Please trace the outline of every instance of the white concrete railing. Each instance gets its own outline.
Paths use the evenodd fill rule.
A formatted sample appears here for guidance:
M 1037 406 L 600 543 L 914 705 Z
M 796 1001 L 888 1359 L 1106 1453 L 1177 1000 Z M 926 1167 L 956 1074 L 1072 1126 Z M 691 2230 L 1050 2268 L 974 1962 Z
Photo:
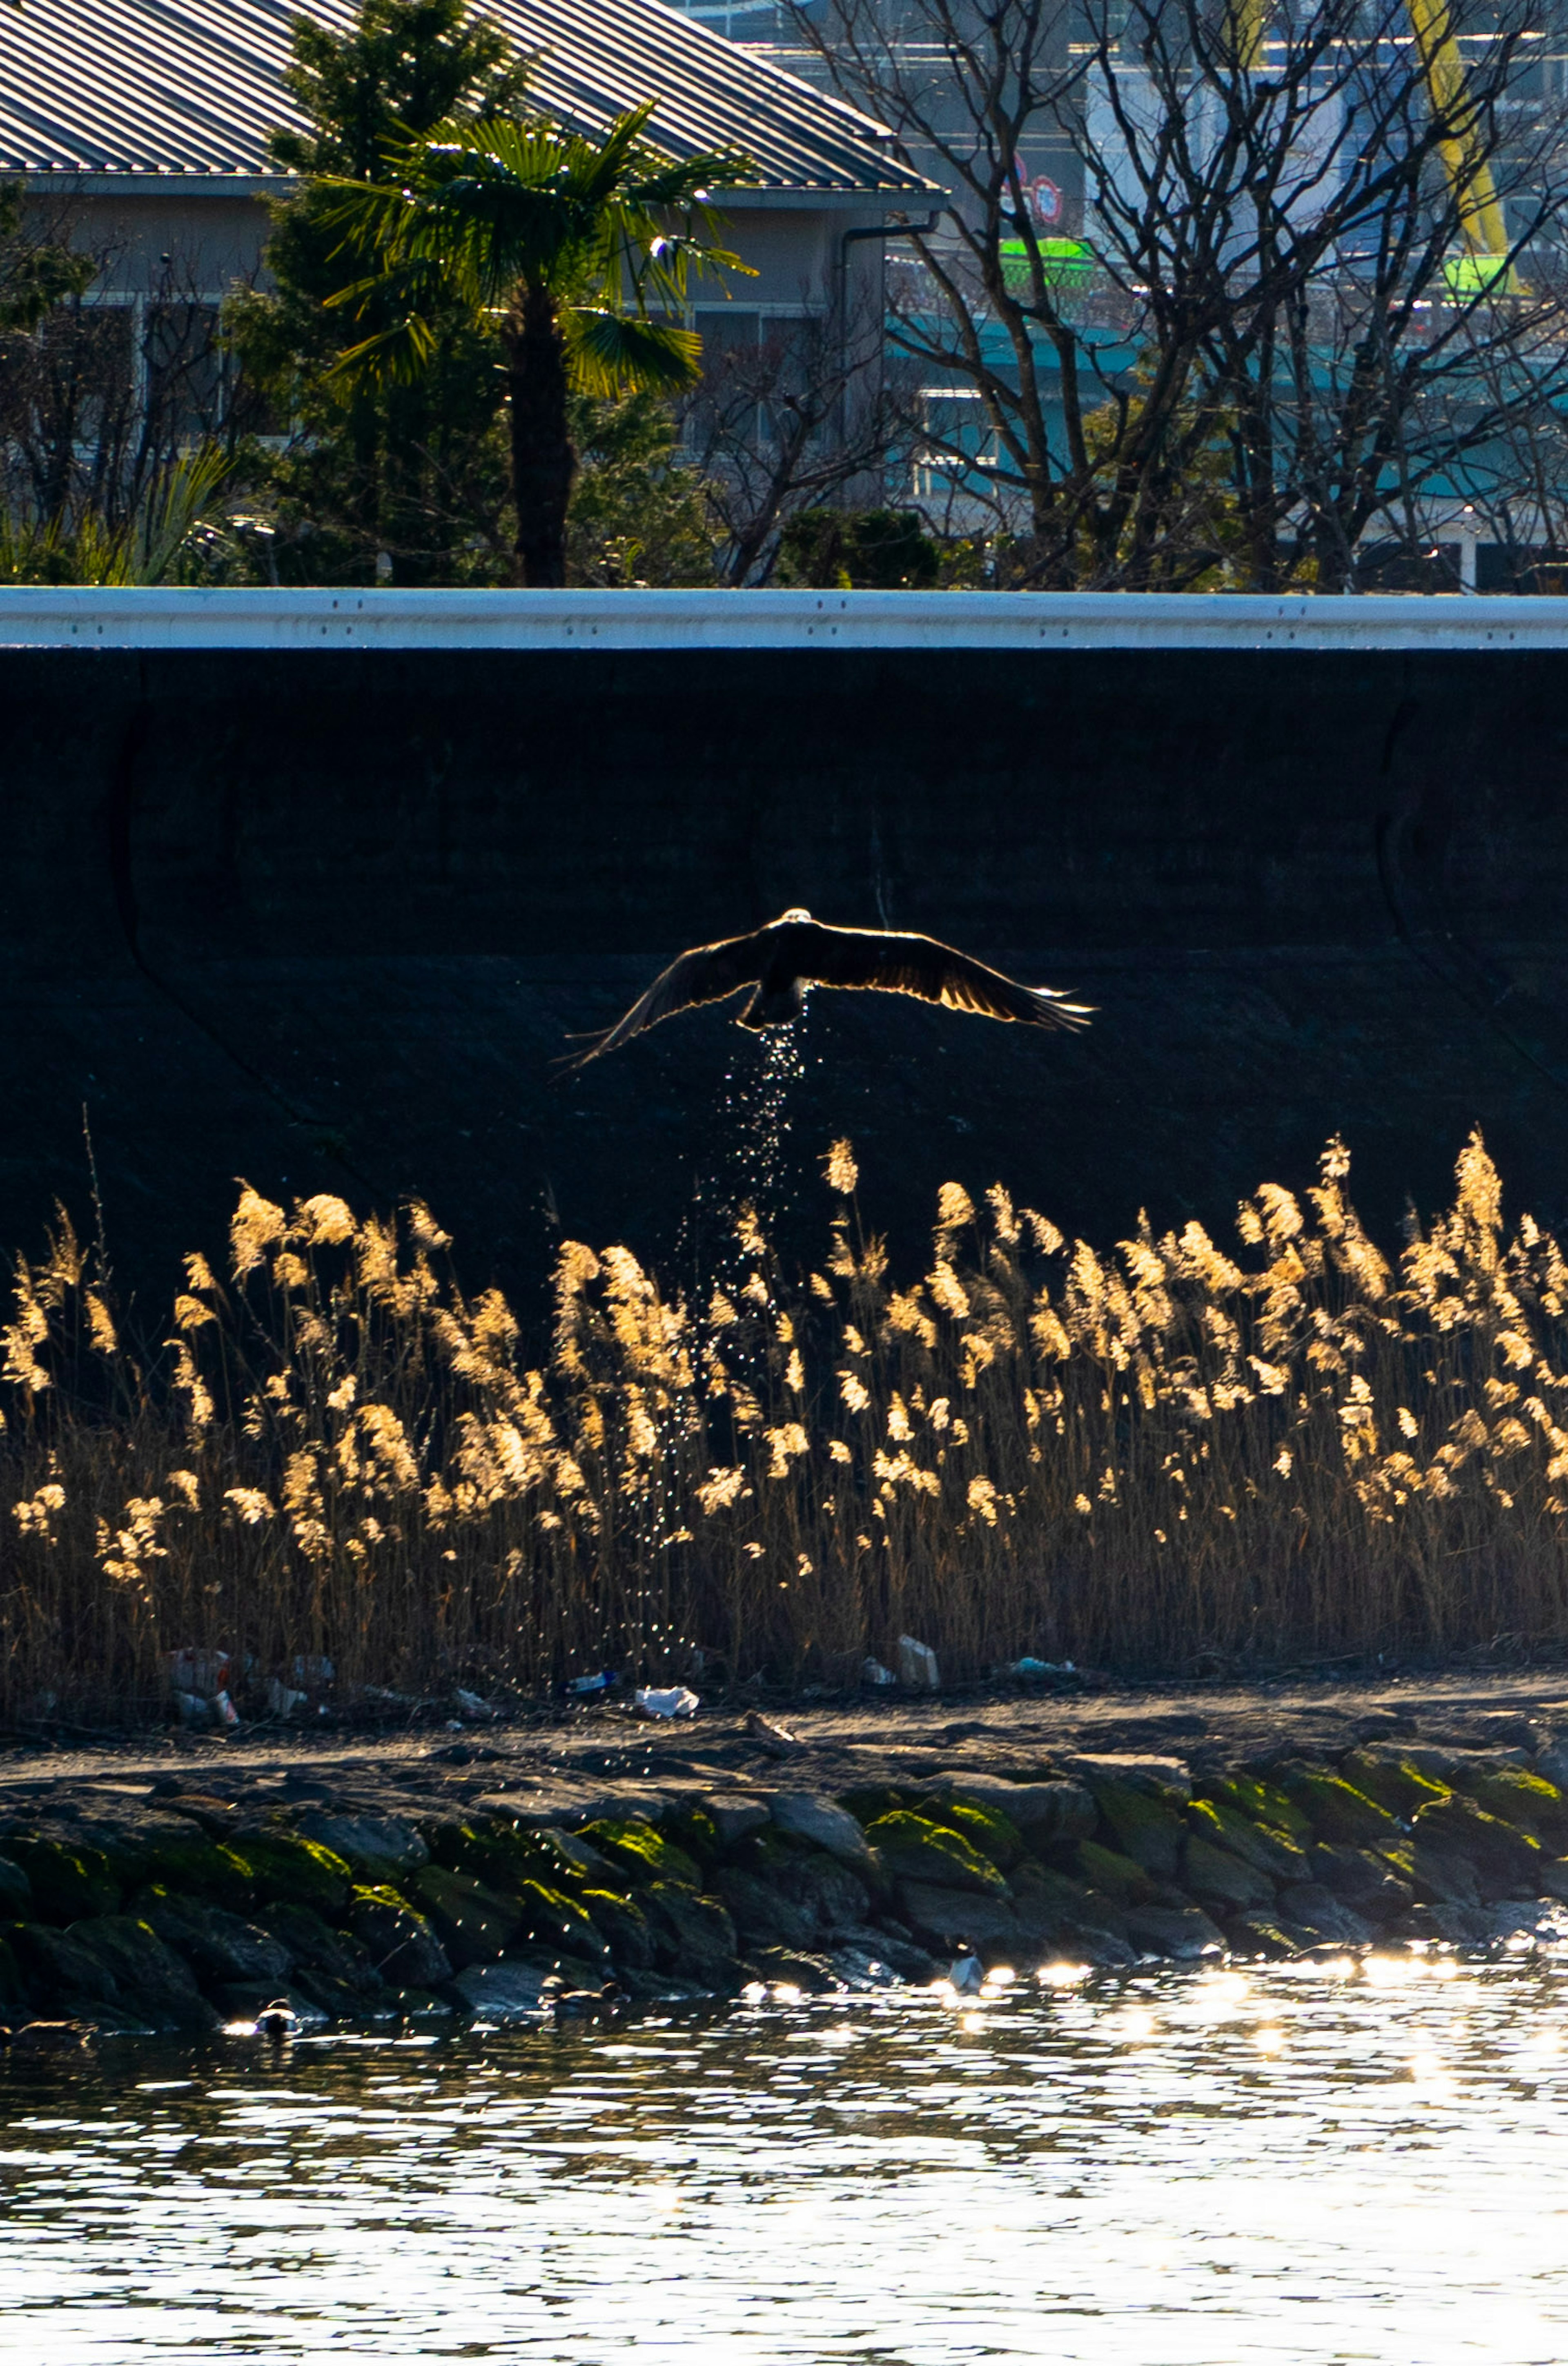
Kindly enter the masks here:
M 1568 598 L 1380 596 L 1327 597 L 760 591 L 587 592 L 75 589 L 14 587 L 0 591 L 0 646 L 163 649 L 268 648 L 717 650 L 830 648 L 867 649 L 1023 648 L 1568 649 Z

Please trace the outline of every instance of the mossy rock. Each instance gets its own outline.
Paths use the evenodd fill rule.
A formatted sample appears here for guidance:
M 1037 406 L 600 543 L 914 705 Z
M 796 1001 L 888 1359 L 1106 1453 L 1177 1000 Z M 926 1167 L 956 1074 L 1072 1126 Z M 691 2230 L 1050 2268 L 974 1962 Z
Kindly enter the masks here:
M 626 1887 L 610 1861 L 577 1833 L 562 1831 L 552 1828 L 536 1832 L 543 1861 L 552 1869 L 532 1877 L 553 1879 L 557 1886 L 568 1887 L 577 1882 L 623 1895 Z
M 738 1972 L 738 1944 L 733 1919 L 718 1898 L 694 1895 L 685 1885 L 655 1880 L 640 1898 L 660 1967 L 706 1983 L 727 1978 Z
M 1318 1843 L 1313 1849 L 1311 1880 L 1327 1888 L 1340 1901 L 1378 1927 L 1406 1911 L 1414 1901 L 1414 1885 L 1407 1876 L 1392 1865 L 1387 1851 L 1360 1850 L 1343 1843 Z
M 505 1818 L 424 1823 L 420 1829 L 437 1867 L 472 1876 L 502 1895 L 515 1892 L 530 1880 L 575 1877 L 552 1837 Z
M 871 1908 L 868 1884 L 858 1872 L 827 1852 L 772 1828 L 764 1828 L 733 1861 L 715 1875 L 711 1887 L 725 1898 L 730 1873 L 747 1876 L 771 1894 L 780 1909 L 778 1944 L 806 1944 L 805 1932 L 819 1938 L 835 1930 L 863 1924 Z M 881 1887 L 887 1868 L 868 1865 L 867 1872 Z
M 142 1882 L 185 1898 L 193 1896 L 233 1912 L 242 1911 L 257 1894 L 252 1865 L 232 1847 L 193 1832 L 188 1838 L 158 1841 L 141 1854 L 140 1867 Z
M 877 1850 L 883 1868 L 895 1879 L 1002 1896 L 1007 1888 L 1002 1874 L 974 1847 L 971 1841 L 947 1823 L 902 1808 L 875 1820 L 867 1830 L 867 1842 Z
M 668 1819 L 661 1829 L 667 1841 L 682 1850 L 706 1873 L 722 1857 L 722 1850 L 716 1824 L 706 1809 L 699 1805 L 683 1809 Z
M 581 1906 L 606 1945 L 617 1968 L 652 1969 L 655 1961 L 655 1950 L 645 1915 L 633 1900 L 608 1892 L 589 1888 L 583 1893 Z
M 1397 1849 L 1390 1848 L 1377 1852 L 1398 1876 L 1409 1882 L 1419 1906 L 1480 1911 L 1482 1898 L 1481 1886 L 1471 1862 L 1450 1846 L 1439 1847 L 1417 1841 Z M 1551 1861 L 1542 1859 L 1548 1872 Z
M 960 1800 L 945 1803 L 941 1810 L 942 1824 L 963 1836 L 980 1855 L 1004 1874 L 1017 1865 L 1027 1853 L 1023 1836 L 1002 1811 Z
M 1306 1851 L 1286 1832 L 1256 1822 L 1226 1802 L 1196 1798 L 1186 1809 L 1186 1819 L 1192 1836 L 1212 1846 L 1223 1849 L 1273 1882 L 1306 1880 L 1310 1875 Z
M 174 1948 L 195 1970 L 198 1978 L 209 1984 L 249 1980 L 270 1982 L 276 1988 L 287 1979 L 293 1965 L 292 1953 L 271 1932 L 223 1909 L 176 1895 L 154 1884 L 136 1892 L 133 1903 L 136 1913 L 167 1946 Z
M 1226 1935 L 1231 1954 L 1238 1956 L 1278 1960 L 1292 1957 L 1301 1951 L 1302 1938 L 1293 1936 L 1272 1914 L 1265 1910 L 1255 1910 L 1238 1916 L 1226 1923 Z
M 1269 1907 L 1273 1903 L 1274 1882 L 1268 1875 L 1230 1850 L 1192 1832 L 1187 1839 L 1182 1869 L 1182 1886 L 1204 1904 L 1216 1908 L 1223 1915 Z
M 215 2016 L 202 1997 L 188 1964 L 145 1921 L 132 1915 L 111 1914 L 84 1920 L 73 1925 L 64 1936 L 87 1951 L 108 1972 L 118 2004 L 162 2031 L 211 2027 Z
M 742 1941 L 751 1952 L 759 1947 L 809 1950 L 818 1935 L 816 1915 L 810 1905 L 787 1896 L 778 1882 L 740 1865 L 722 1867 L 714 1876 L 714 1889 L 733 1919 Z
M 1154 1901 L 1159 1886 L 1147 1869 L 1132 1859 L 1094 1841 L 1079 1842 L 1073 1853 L 1077 1866 L 1089 1887 L 1111 1900 L 1120 1910 Z
M 515 1937 L 593 1961 L 608 1955 L 606 1942 L 575 1898 L 539 1882 L 528 1882 L 518 1891 L 519 1923 Z
M 1126 1936 L 1121 1910 L 1112 1898 L 1085 1882 L 1027 1863 L 1015 1874 L 1012 1885 L 1014 1911 L 1020 1935 L 1027 1944 L 1046 1948 L 1070 1949 L 1079 1946 L 1086 1933 L 1099 1933 L 1119 1940 Z
M 89 1845 L 45 1832 L 14 1832 L 6 1837 L 6 1853 L 26 1876 L 31 1889 L 34 1911 L 43 1922 L 62 1926 L 81 1919 L 116 1912 L 121 1901 L 123 1889 L 112 1872 L 106 1853 Z
M 521 1931 L 525 1911 L 520 1900 L 490 1889 L 473 1876 L 431 1865 L 409 1876 L 408 1893 L 427 1916 L 456 1968 L 498 1959 Z
M 300 1972 L 328 1979 L 354 1989 L 368 1990 L 381 1986 L 373 1954 L 364 1942 L 347 1931 L 334 1928 L 309 1908 L 283 1904 L 268 1909 L 266 1927 Z
M 248 1869 L 252 1897 L 258 1904 L 277 1903 L 305 1906 L 330 1920 L 346 1910 L 355 1887 L 351 1866 L 335 1853 L 298 1834 L 280 1830 L 245 1833 L 240 1840 L 236 1853 Z
M 701 1869 L 689 1853 L 647 1822 L 601 1820 L 581 1827 L 580 1837 L 629 1877 L 633 1885 L 660 1880 L 699 1891 L 701 1887 Z
M 1379 1804 L 1338 1774 L 1305 1765 L 1282 1774 L 1281 1787 L 1308 1820 L 1315 1839 L 1362 1847 L 1394 1843 L 1399 1833 L 1399 1821 Z
M 17 1923 L 1 1934 L 14 1951 L 27 1991 L 36 2006 L 44 2006 L 50 2018 L 85 2011 L 89 2016 L 95 2006 L 115 2004 L 118 1990 L 112 1972 L 95 1952 L 64 1932 L 39 1923 Z
M 830 1993 L 840 1985 L 833 1965 L 828 1957 L 781 1945 L 751 1947 L 744 1968 L 753 1978 L 768 1984 L 795 1989 L 804 1994 L 816 1995 Z
M 854 1789 L 835 1796 L 835 1803 L 845 1808 L 864 1828 L 881 1817 L 893 1812 L 908 1804 L 911 1795 L 896 1787 L 886 1786 L 871 1786 Z
M 1484 1899 L 1535 1898 L 1539 1893 L 1538 1874 L 1547 1860 L 1537 1841 L 1460 1795 L 1420 1809 L 1413 1823 L 1418 1866 L 1421 1852 L 1429 1849 L 1459 1858 L 1473 1870 Z
M 363 1883 L 397 1882 L 398 1878 L 429 1860 L 429 1849 L 414 1825 L 407 1819 L 362 1813 L 330 1812 L 322 1808 L 308 1808 L 299 1817 L 297 1828 L 302 1836 L 330 1849 L 349 1864 L 356 1879 Z
M 1522 1768 L 1496 1770 L 1472 1779 L 1466 1786 L 1469 1794 L 1487 1812 L 1514 1826 L 1547 1846 L 1554 1855 L 1568 1850 L 1568 1797 L 1560 1787 L 1544 1777 Z
M 1115 1853 L 1131 1860 L 1158 1880 L 1173 1881 L 1178 1878 L 1187 1833 L 1181 1808 L 1173 1795 L 1163 1797 L 1154 1791 L 1114 1781 L 1091 1778 L 1088 1784 L 1103 1824 L 1113 1837 Z
M 1408 1821 L 1424 1807 L 1449 1796 L 1449 1787 L 1423 1773 L 1406 1758 L 1362 1751 L 1350 1753 L 1340 1763 L 1340 1774 L 1353 1787 L 1399 1819 Z
M 1238 1815 L 1302 1843 L 1313 1838 L 1310 1818 L 1279 1785 L 1241 1774 L 1204 1782 L 1200 1787 L 1198 1797 L 1234 1809 Z
M 397 1891 L 381 1885 L 356 1889 L 348 1912 L 351 1933 L 366 1950 L 374 1976 L 394 1988 L 431 1989 L 452 1978 L 453 1966 L 430 1920 L 414 1910 Z

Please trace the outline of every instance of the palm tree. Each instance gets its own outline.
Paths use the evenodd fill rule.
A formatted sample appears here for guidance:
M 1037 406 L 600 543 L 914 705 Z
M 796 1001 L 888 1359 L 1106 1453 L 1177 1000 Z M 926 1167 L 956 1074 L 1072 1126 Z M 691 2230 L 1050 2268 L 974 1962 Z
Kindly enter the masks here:
M 497 323 L 508 382 L 517 580 L 531 587 L 564 584 L 566 517 L 577 463 L 567 422 L 570 391 L 608 394 L 689 385 L 700 370 L 700 338 L 678 323 L 693 274 L 746 269 L 737 256 L 713 243 L 709 190 L 749 178 L 752 167 L 740 154 L 718 151 L 675 163 L 643 141 L 651 104 L 624 112 L 598 143 L 542 119 L 444 123 L 388 151 L 389 182 L 324 179 L 328 220 L 343 231 L 342 247 L 371 263 L 371 271 L 327 300 L 364 310 L 392 305 L 394 322 L 344 353 L 336 367 L 343 376 L 406 381 L 418 377 L 436 349 L 431 313 L 454 296 Z

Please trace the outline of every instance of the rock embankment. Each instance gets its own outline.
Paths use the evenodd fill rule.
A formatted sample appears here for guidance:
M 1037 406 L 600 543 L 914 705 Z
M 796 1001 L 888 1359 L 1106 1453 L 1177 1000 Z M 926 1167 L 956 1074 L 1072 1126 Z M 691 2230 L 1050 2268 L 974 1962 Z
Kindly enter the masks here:
M 1124 1749 L 1008 1748 L 971 1726 L 906 1746 L 809 1748 L 741 1728 L 674 1756 L 652 1741 L 577 1752 L 524 1738 L 278 1768 L 218 1751 L 205 1768 L 15 1783 L 0 1794 L 0 2020 L 70 2013 L 108 2031 L 202 2031 L 285 1994 L 308 2021 L 531 2012 L 550 1973 L 586 1987 L 614 1973 L 638 2000 L 726 1994 L 756 1980 L 815 1988 L 931 1979 L 960 1938 L 1022 1970 L 1060 1957 L 1105 1967 L 1422 1941 L 1478 1947 L 1551 1929 L 1568 1893 L 1568 1741 L 1552 1723 L 1512 1718 L 1506 1746 L 1456 1746 L 1405 1733 L 1310 1752 L 1277 1747 L 1228 1757 L 1209 1740 L 1182 1756 Z

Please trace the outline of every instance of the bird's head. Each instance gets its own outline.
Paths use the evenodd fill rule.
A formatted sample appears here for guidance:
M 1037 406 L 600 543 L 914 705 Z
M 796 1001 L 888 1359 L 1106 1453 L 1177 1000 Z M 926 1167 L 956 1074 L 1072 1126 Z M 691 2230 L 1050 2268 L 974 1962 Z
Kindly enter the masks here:
M 812 917 L 805 907 L 790 907 L 780 917 L 780 921 L 775 925 L 810 922 Z

